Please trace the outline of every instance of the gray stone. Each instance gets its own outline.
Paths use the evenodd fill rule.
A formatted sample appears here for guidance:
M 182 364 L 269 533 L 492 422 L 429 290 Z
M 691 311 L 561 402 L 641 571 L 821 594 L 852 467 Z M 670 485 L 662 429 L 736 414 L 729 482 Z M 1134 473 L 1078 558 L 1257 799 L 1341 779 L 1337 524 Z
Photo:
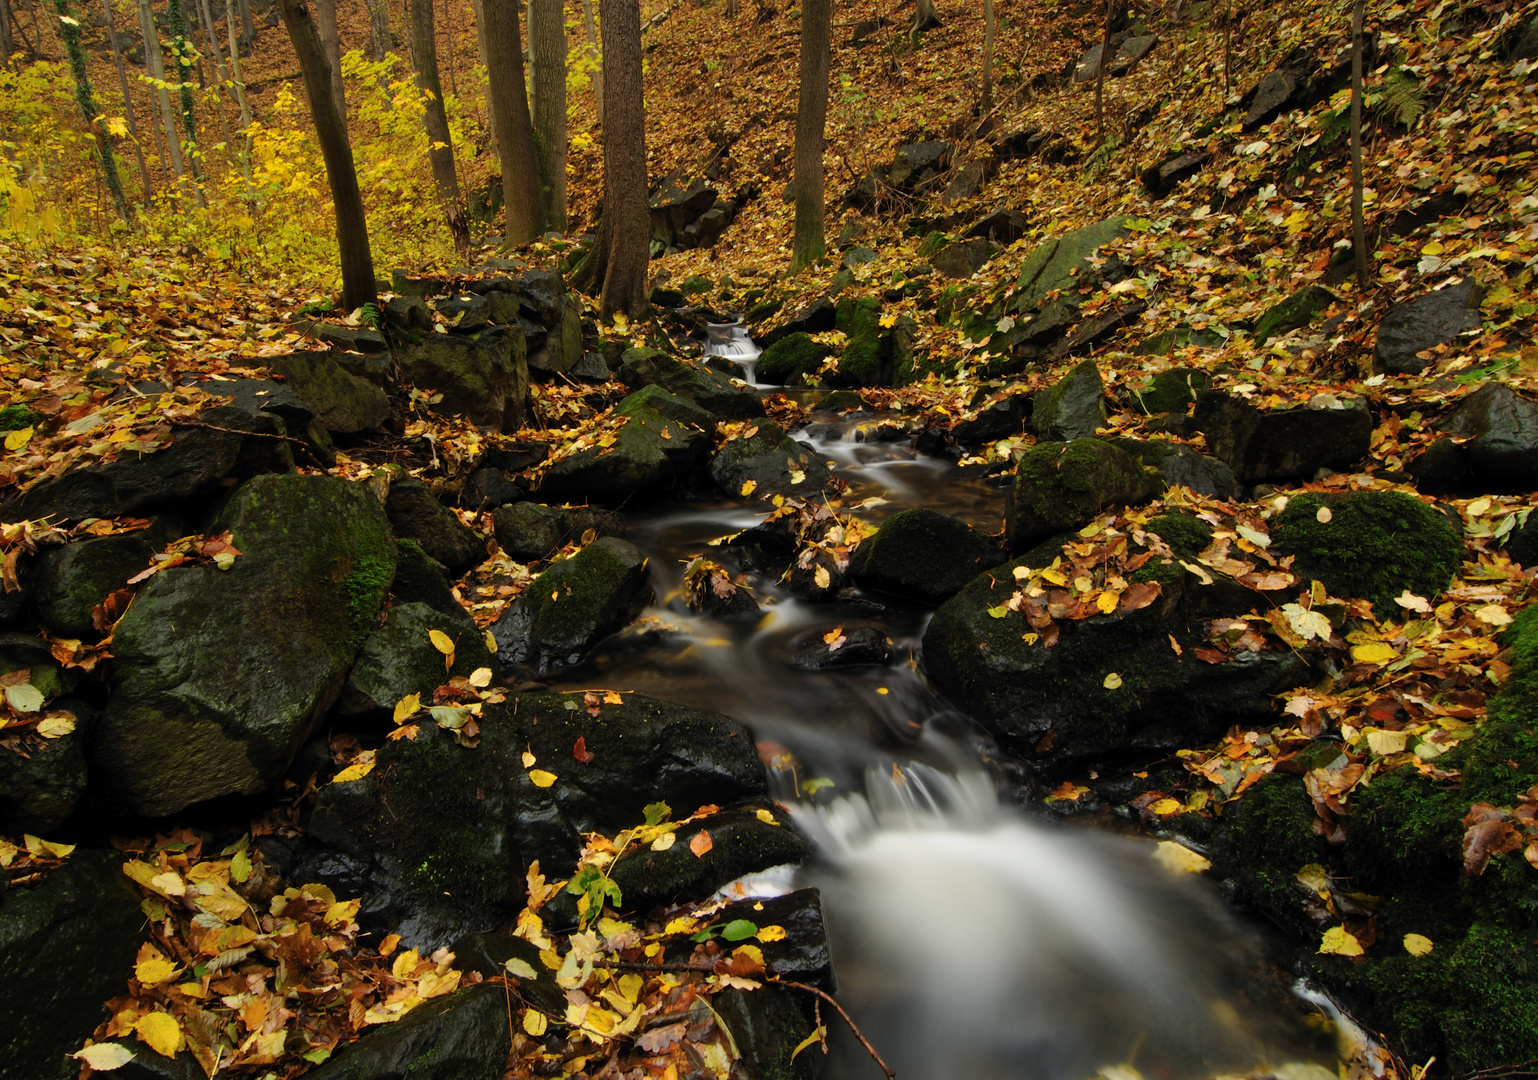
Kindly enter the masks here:
M 1094 361 L 1085 360 L 1076 366 L 1054 385 L 1034 396 L 1032 408 L 1032 423 L 1037 436 L 1044 440 L 1070 441 L 1076 439 L 1091 438 L 1106 421 L 1106 411 L 1104 385 Z
M 1471 277 L 1458 283 L 1411 300 L 1395 304 L 1384 317 L 1379 329 L 1375 350 L 1375 360 L 1388 374 L 1418 374 L 1426 369 L 1432 361 L 1418 357 L 1419 353 L 1454 339 L 1465 333 L 1482 329 L 1483 324 L 1479 309 L 1485 292 Z
M 425 334 L 402 335 L 392 351 L 405 384 L 443 394 L 437 408 L 448 415 L 463 415 L 480 428 L 493 432 L 512 432 L 521 427 L 528 384 L 526 345 L 522 333 L 513 328 L 500 328 L 475 335 Z
M 1235 498 L 1241 488 L 1230 467 L 1218 458 L 1202 454 L 1182 444 L 1131 439 L 1110 440 L 1145 466 L 1155 469 L 1166 487 L 1184 486 L 1202 495 L 1222 499 Z
M 1267 73 L 1250 93 L 1248 108 L 1241 121 L 1243 129 L 1247 132 L 1253 131 L 1270 122 L 1287 109 L 1295 105 L 1301 96 L 1302 85 L 1297 75 L 1287 69 Z
M 461 507 L 477 512 L 495 508 L 520 500 L 523 495 L 522 489 L 507 478 L 501 470 L 489 467 L 478 469 L 467 477 L 461 490 L 459 501 Z
M 422 297 L 415 295 L 402 295 L 393 297 L 386 302 L 384 309 L 384 319 L 386 326 L 393 330 L 407 330 L 430 331 L 432 324 L 431 313 Z
M 493 663 L 480 631 L 463 608 L 456 614 L 442 612 L 421 603 L 404 603 L 391 608 L 384 625 L 375 630 L 364 643 L 337 704 L 337 712 L 347 715 L 390 711 L 403 698 L 415 692 L 425 701 L 430 701 L 432 691 L 456 676 L 466 676 Z M 455 643 L 453 667 L 446 669 L 445 656 L 433 644 L 429 635 L 434 629 L 447 635 Z
M 150 567 L 153 556 L 182 534 L 180 521 L 162 517 L 152 528 L 75 541 L 61 547 L 41 550 L 32 562 L 33 605 L 40 621 L 53 632 L 65 637 L 95 639 L 103 632 L 92 624 L 92 610 L 113 592 L 126 587 L 129 578 Z
M 390 418 L 390 403 L 385 391 L 378 386 L 345 370 L 329 354 L 318 352 L 298 352 L 283 356 L 271 357 L 266 360 L 268 368 L 285 378 L 296 393 L 313 409 L 317 419 L 333 434 L 350 434 L 381 430 Z
M 1210 452 L 1228 464 L 1242 483 L 1313 478 L 1321 468 L 1339 470 L 1353 466 L 1369 454 L 1373 422 L 1364 401 L 1350 398 L 1333 398 L 1326 402 L 1288 409 L 1260 410 L 1222 391 L 1207 390 L 1198 395 L 1193 417 L 1194 428 L 1206 435 Z
M 1007 245 L 1023 237 L 1028 229 L 1028 221 L 1023 213 L 1012 209 L 999 209 L 979 220 L 967 230 L 966 236 L 970 238 L 981 237 L 1002 245 Z
M 958 443 L 971 445 L 995 441 L 1019 435 L 1032 414 L 1032 395 L 1025 393 L 1016 393 L 981 410 L 972 418 L 959 421 L 952 426 L 951 435 Z
M 1113 77 L 1122 77 L 1130 73 L 1133 68 L 1150 54 L 1159 43 L 1158 35 L 1140 35 L 1126 39 L 1118 48 L 1110 66 L 1107 70 L 1107 74 Z
M 300 333 L 309 335 L 336 348 L 354 352 L 369 353 L 383 353 L 388 347 L 384 335 L 377 330 L 364 327 L 351 327 L 315 320 L 298 323 L 296 327 Z
M 890 663 L 894 654 L 892 644 L 885 634 L 875 627 L 860 627 L 847 630 L 836 648 L 824 640 L 824 634 L 820 632 L 800 643 L 791 658 L 796 667 L 807 670 L 819 671 L 862 666 L 884 666 Z
M 25 834 L 46 835 L 64 823 L 85 793 L 88 779 L 84 745 L 93 717 L 80 699 L 68 697 L 51 702 L 50 707 L 73 711 L 79 724 L 74 731 L 60 737 L 44 739 L 39 746 L 29 747 L 26 756 L 6 750 L 0 753 L 0 834 L 14 836 Z M 34 686 L 39 681 L 37 669 L 33 669 Z
M 410 539 L 398 539 L 397 544 L 397 567 L 390 591 L 396 604 L 423 604 L 443 614 L 456 617 L 465 610 L 454 597 L 447 576 L 447 570 L 441 563 L 427 555 L 418 542 Z
M 384 509 L 396 536 L 416 540 L 428 555 L 443 564 L 454 577 L 484 561 L 487 556 L 485 541 L 436 498 L 424 482 L 408 477 L 391 482 Z
M 632 348 L 623 353 L 617 376 L 630 388 L 639 389 L 648 385 L 659 386 L 672 394 L 688 398 L 714 416 L 729 419 L 746 419 L 764 415 L 764 407 L 757 394 L 725 374 L 694 361 L 668 355 L 659 350 L 647 348 Z
M 1212 156 L 1208 152 L 1197 151 L 1177 153 L 1150 167 L 1141 174 L 1141 181 L 1151 196 L 1158 198 L 1166 195 L 1182 183 L 1198 174 L 1206 165 Z
M 977 238 L 951 243 L 936 254 L 931 261 L 936 270 L 948 277 L 955 279 L 969 278 L 986 264 L 991 254 L 991 242 L 984 238 Z
M 987 177 L 988 165 L 987 160 L 975 159 L 966 162 L 954 171 L 947 185 L 938 198 L 939 204 L 949 206 L 973 198 L 980 192 Z
M 1538 404 L 1520 396 L 1510 387 L 1500 383 L 1489 383 L 1465 398 L 1439 426 L 1444 433 L 1468 439 L 1464 446 L 1472 479 L 1489 491 L 1530 490 L 1538 478 Z

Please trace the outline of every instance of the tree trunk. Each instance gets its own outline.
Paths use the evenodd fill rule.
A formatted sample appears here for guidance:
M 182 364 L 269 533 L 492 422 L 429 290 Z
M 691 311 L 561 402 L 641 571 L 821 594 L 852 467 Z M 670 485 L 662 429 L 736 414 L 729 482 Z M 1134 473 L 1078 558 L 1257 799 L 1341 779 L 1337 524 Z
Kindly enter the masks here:
M 917 49 L 919 42 L 919 34 L 929 30 L 939 28 L 942 24 L 932 0 L 918 0 L 916 7 L 914 20 L 910 32 L 910 45 L 913 49 Z
M 187 140 L 187 159 L 195 201 L 199 207 L 206 207 L 206 200 L 201 187 L 202 173 L 196 128 L 195 103 L 191 87 L 189 58 L 193 50 L 187 35 L 187 27 L 180 0 L 168 0 L 167 7 L 172 53 L 176 69 L 183 126 Z
M 282 17 L 296 53 L 332 193 L 343 286 L 343 307 L 350 311 L 378 301 L 363 201 L 356 176 L 345 123 L 335 107 L 327 61 L 318 31 L 303 0 L 280 0 Z
M 1115 0 L 1107 0 L 1101 50 L 1096 75 L 1094 98 L 1094 109 L 1097 138 L 1104 138 L 1103 90 L 1106 70 L 1111 62 L 1111 49 L 1110 42 Z
M 526 92 L 517 0 L 483 0 L 489 61 L 488 70 L 489 90 L 500 152 L 506 221 L 504 240 L 507 246 L 523 245 L 540 235 L 544 220 L 534 153 L 532 125 Z
M 97 122 L 98 113 L 81 46 L 81 34 L 79 22 L 70 17 L 67 0 L 54 0 L 54 7 L 59 19 L 58 26 L 76 85 L 76 98 L 86 124 L 94 137 L 104 179 L 119 214 L 130 229 L 133 224 L 133 217 L 122 188 L 115 157 L 106 133 Z
M 328 65 L 331 90 L 338 114 L 345 125 L 347 119 L 345 88 L 341 68 L 341 45 L 337 20 L 335 0 L 315 0 L 315 22 Z
M 364 0 L 369 15 L 370 31 L 370 46 L 371 56 L 374 61 L 383 61 L 393 45 L 389 27 L 388 0 Z
M 804 0 L 801 13 L 801 30 L 798 101 L 794 157 L 795 225 L 790 273 L 795 274 L 825 255 L 824 218 L 824 147 L 830 59 L 831 0 Z
M 489 50 L 486 35 L 486 27 L 483 0 L 472 0 L 476 22 L 478 54 L 481 66 L 486 75 L 484 103 L 486 112 L 486 126 L 488 141 L 495 154 L 499 154 L 498 148 L 499 144 L 495 124 L 491 99 Z
M 112 10 L 111 0 L 103 0 L 107 35 L 112 48 L 113 58 L 124 103 L 126 123 L 141 177 L 143 198 L 147 206 L 153 194 L 153 186 L 137 128 L 134 105 L 122 55 L 116 40 L 114 14 Z
M 536 152 L 548 228 L 564 233 L 566 228 L 566 117 L 566 42 L 562 0 L 529 0 L 529 33 L 533 58 L 534 127 L 537 133 Z
M 595 65 L 592 77 L 595 100 L 595 115 L 599 125 L 603 124 L 603 74 L 598 42 L 593 13 L 592 0 L 582 0 L 589 56 Z
M 146 63 L 150 77 L 156 85 L 155 93 L 159 108 L 163 135 L 165 139 L 171 174 L 179 186 L 184 186 L 185 171 L 170 98 L 165 79 L 166 72 L 157 29 L 149 0 L 140 0 L 140 22 L 146 50 Z
M 452 19 L 452 5 L 451 0 L 444 0 L 445 37 L 447 46 L 450 92 L 458 97 L 456 74 L 454 39 L 454 31 Z
M 227 155 L 233 145 L 223 93 L 228 89 L 230 82 L 223 60 L 223 55 L 214 26 L 208 0 L 194 0 L 211 48 L 220 91 L 215 95 L 218 111 L 218 117 Z
M 1352 220 L 1355 263 L 1359 289 L 1364 291 L 1372 286 L 1365 231 L 1362 138 L 1363 66 L 1363 32 L 1365 17 L 1365 0 L 1355 0 L 1353 17 L 1352 62 L 1352 88 L 1350 126 L 1352 178 Z
M 433 0 L 409 0 L 414 55 L 416 59 L 415 83 L 425 96 L 424 123 L 429 141 L 429 158 L 438 197 L 445 210 L 447 223 L 456 248 L 463 255 L 469 251 L 469 233 L 460 201 L 451 136 L 446 117 L 436 59 Z
M 242 30 L 241 43 L 248 51 L 254 47 L 257 39 L 257 31 L 255 27 L 249 0 L 237 0 Z
M 981 103 L 980 114 L 985 115 L 992 109 L 993 85 L 993 60 L 995 29 L 995 12 L 993 0 L 984 0 L 984 38 L 982 72 Z
M 650 236 L 639 0 L 601 0 L 600 13 L 603 53 L 606 71 L 604 107 L 604 213 L 609 231 L 600 306 L 601 317 L 608 318 L 617 312 L 640 318 L 649 311 L 646 283 Z
M 11 16 L 8 3 L 0 0 L 0 55 L 0 64 L 3 64 L 5 70 L 11 70 L 11 57 L 15 50 L 15 44 L 11 27 Z
M 243 81 L 236 28 L 236 14 L 230 0 L 226 0 L 226 19 L 233 77 L 233 88 L 240 111 L 241 121 L 241 140 L 240 155 L 242 171 L 248 185 L 251 181 L 251 155 L 252 141 L 250 132 L 252 116 Z

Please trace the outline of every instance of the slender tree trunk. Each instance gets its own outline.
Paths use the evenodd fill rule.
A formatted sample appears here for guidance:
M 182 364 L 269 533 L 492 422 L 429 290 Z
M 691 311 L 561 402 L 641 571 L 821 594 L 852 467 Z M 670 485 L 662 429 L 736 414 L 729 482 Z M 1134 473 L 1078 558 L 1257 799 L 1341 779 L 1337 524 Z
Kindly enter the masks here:
M 11 70 L 11 56 L 16 51 L 11 26 L 11 16 L 8 3 L 0 0 L 0 55 L 0 62 L 6 70 Z
M 447 48 L 449 76 L 450 92 L 458 97 L 456 73 L 454 38 L 454 30 L 452 20 L 452 7 L 451 0 L 444 0 L 444 6 L 445 36 Z
M 233 145 L 224 98 L 229 86 L 229 80 L 223 59 L 223 55 L 214 26 L 208 0 L 194 0 L 205 34 L 208 39 L 219 85 L 215 98 L 217 105 L 217 113 L 227 157 Z
M 476 21 L 478 54 L 482 68 L 486 75 L 484 102 L 486 113 L 486 126 L 488 141 L 495 154 L 499 153 L 498 148 L 499 144 L 493 114 L 493 108 L 491 100 L 489 51 L 486 35 L 486 27 L 483 0 L 473 0 L 473 4 Z
M 604 110 L 604 211 L 608 230 L 606 260 L 600 304 L 601 317 L 607 318 L 618 312 L 639 318 L 649 311 L 646 276 L 649 257 L 650 227 L 639 0 L 600 0 L 600 16 L 603 54 L 606 67 Z
M 179 187 L 185 186 L 185 171 L 170 98 L 166 83 L 166 72 L 158 32 L 149 0 L 140 0 L 140 18 L 146 53 L 146 62 L 151 80 L 155 83 L 154 95 L 159 106 L 161 122 L 171 174 Z
M 248 50 L 254 47 L 257 39 L 257 32 L 251 10 L 250 0 L 237 0 L 242 30 L 241 45 Z
M 795 227 L 790 272 L 795 275 L 826 253 L 824 231 L 824 150 L 830 58 L 831 18 L 831 0 L 804 0 L 802 7 L 798 102 L 794 158 Z
M 106 133 L 98 123 L 98 113 L 81 46 L 80 24 L 70 16 L 67 0 L 53 0 L 60 33 L 76 84 L 76 99 L 86 124 L 94 137 L 104 180 L 120 216 L 129 227 L 133 227 L 133 216 L 123 191 L 115 157 Z
M 992 107 L 993 89 L 993 60 L 995 29 L 995 12 L 993 0 L 984 0 L 983 10 L 984 16 L 984 36 L 981 99 L 981 114 L 986 115 Z
M 1363 63 L 1363 35 L 1365 16 L 1365 0 L 1355 0 L 1353 17 L 1352 62 L 1352 89 L 1350 122 L 1352 179 L 1352 220 L 1355 263 L 1359 289 L 1365 291 L 1372 285 L 1365 231 L 1364 208 L 1364 185 L 1362 143 Z
M 595 115 L 600 126 L 603 122 L 603 73 L 593 13 L 592 0 L 582 0 L 589 55 L 596 65 L 592 77 L 595 99 Z
M 1227 16 L 1224 26 L 1225 30 L 1224 61 L 1224 96 L 1225 102 L 1231 94 L 1231 80 L 1233 64 L 1233 40 L 1235 31 L 1241 15 L 1237 0 L 1230 0 Z
M 230 0 L 226 0 L 226 21 L 231 60 L 232 84 L 240 112 L 240 159 L 242 172 L 247 184 L 249 198 L 252 180 L 251 167 L 251 134 L 252 116 L 243 80 L 236 27 L 236 14 Z
M 1110 42 L 1115 0 L 1107 0 L 1105 19 L 1101 49 L 1096 75 L 1094 98 L 1094 109 L 1097 138 L 1104 137 L 1103 89 L 1106 71 L 1111 62 L 1111 49 Z
M 41 47 L 45 38 L 39 19 L 39 10 L 42 6 L 40 0 L 33 0 L 29 9 L 32 17 L 34 33 L 36 37 L 36 45 L 31 51 L 34 57 L 41 59 L 48 59 Z
M 336 108 L 327 61 L 317 28 L 302 0 L 280 0 L 282 17 L 296 53 L 332 193 L 343 284 L 343 306 L 350 311 L 378 301 L 364 206 L 356 175 L 345 123 Z
M 517 0 L 483 0 L 489 58 L 488 72 L 490 96 L 500 151 L 506 222 L 504 239 L 506 246 L 518 246 L 535 239 L 541 232 L 544 220 L 534 153 L 532 124 L 526 92 Z
M 140 173 L 144 200 L 147 206 L 153 194 L 153 187 L 149 171 L 140 140 L 132 97 L 123 59 L 116 39 L 114 15 L 110 0 L 103 0 L 107 35 L 112 48 L 113 58 L 124 103 L 126 123 Z
M 416 66 L 415 83 L 425 96 L 424 122 L 429 142 L 429 158 L 438 197 L 444 208 L 448 225 L 456 248 L 463 255 L 469 251 L 469 234 L 459 194 L 451 136 L 446 117 L 436 59 L 433 0 L 410 0 L 411 30 Z
M 388 0 L 364 0 L 369 15 L 370 29 L 370 46 L 372 59 L 377 62 L 383 60 L 393 45 L 390 34 L 389 23 Z
M 190 56 L 194 50 L 188 38 L 186 23 L 180 0 L 168 0 L 167 7 L 169 26 L 172 36 L 171 46 L 179 85 L 179 97 L 185 134 L 187 139 L 187 156 L 195 200 L 200 208 L 206 207 L 206 201 L 201 185 L 203 179 L 196 127 L 195 104 L 190 81 Z
M 315 21 L 330 72 L 331 91 L 337 111 L 345 125 L 347 119 L 347 109 L 341 65 L 342 52 L 337 21 L 335 0 L 315 0 Z
M 546 210 L 547 227 L 563 233 L 566 228 L 566 158 L 567 154 L 566 45 L 562 0 L 529 0 L 529 33 L 534 60 L 533 87 L 537 161 Z

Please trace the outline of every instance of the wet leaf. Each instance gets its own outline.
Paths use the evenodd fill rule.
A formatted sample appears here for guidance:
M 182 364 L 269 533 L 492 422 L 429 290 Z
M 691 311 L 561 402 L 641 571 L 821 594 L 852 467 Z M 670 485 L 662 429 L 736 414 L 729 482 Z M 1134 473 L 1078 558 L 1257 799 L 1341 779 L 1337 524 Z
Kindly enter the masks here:
M 676 834 L 672 832 L 667 832 L 660 835 L 654 839 L 650 845 L 650 850 L 658 852 L 665 851 L 671 848 L 676 843 Z
M 547 1019 L 545 1015 L 532 1008 L 524 1010 L 522 1021 L 523 1030 L 529 1035 L 535 1038 L 540 1038 L 547 1032 Z
M 76 729 L 76 720 L 71 714 L 61 714 L 54 716 L 46 717 L 38 723 L 35 730 L 45 738 L 59 738 L 69 734 Z
M 482 667 L 474 670 L 468 678 L 469 685 L 478 689 L 487 687 L 491 682 L 493 675 L 492 669 L 488 667 Z
M 505 969 L 512 975 L 519 978 L 534 980 L 538 975 L 530 964 L 516 956 L 507 960 L 504 965 Z
M 689 845 L 690 851 L 698 858 L 702 858 L 713 849 L 713 841 L 708 831 L 702 830 L 690 839 Z
M 413 715 L 421 710 L 421 695 L 417 692 L 402 698 L 395 706 L 393 712 L 393 719 L 396 724 L 400 724 Z
M 165 1012 L 154 1012 L 139 1017 L 134 1023 L 134 1030 L 139 1039 L 149 1045 L 151 1049 L 165 1057 L 173 1058 L 184 1045 L 183 1035 L 175 1019 Z
M 92 1070 L 100 1072 L 113 1071 L 134 1060 L 135 1054 L 127 1047 L 117 1043 L 97 1043 L 85 1047 L 70 1056 L 85 1062 Z
M 758 933 L 758 926 L 749 920 L 740 919 L 729 922 L 722 928 L 721 935 L 723 939 L 734 942 L 743 941 L 755 937 Z
M 545 770 L 534 769 L 528 773 L 529 779 L 536 787 L 543 788 L 548 788 L 556 782 L 558 776 Z
M 1392 646 L 1384 642 L 1371 642 L 1366 644 L 1352 646 L 1351 653 L 1353 660 L 1364 663 L 1379 664 L 1387 663 L 1397 658 L 1397 653 Z
M 331 783 L 345 783 L 358 780 L 369 774 L 373 770 L 375 762 L 371 761 L 361 762 L 350 765 L 338 772 Z
M 1321 944 L 1317 952 L 1321 954 L 1330 954 L 1352 957 L 1364 955 L 1364 951 L 1358 940 L 1341 925 L 1329 929 L 1323 934 Z
M 773 826 L 777 826 L 780 824 L 769 810 L 761 808 L 755 811 L 755 815 L 760 821 Z
M 430 641 L 436 650 L 445 655 L 452 655 L 455 650 L 455 643 L 446 633 L 437 629 L 429 629 L 429 635 Z
M 1102 685 L 1107 689 L 1114 690 L 1119 688 L 1123 685 L 1123 681 L 1119 673 L 1111 672 L 1104 677 Z
M 1154 859 L 1169 872 L 1180 874 L 1192 874 L 1204 872 L 1212 867 L 1210 861 L 1198 853 L 1180 844 L 1170 841 L 1161 841 L 1155 846 Z
M 1418 957 L 1426 955 L 1432 952 L 1434 947 L 1433 942 L 1428 938 L 1422 935 L 1414 933 L 1404 935 L 1403 944 L 1406 951 L 1412 956 Z
M 647 826 L 656 826 L 669 819 L 672 812 L 671 808 L 666 802 L 658 801 L 647 805 L 643 809 L 644 821 Z
M 45 700 L 43 694 L 35 687 L 28 682 L 5 687 L 4 694 L 6 702 L 15 711 L 23 714 L 36 712 L 42 709 Z
M 751 495 L 756 490 L 757 486 L 756 480 L 749 479 L 744 481 L 740 490 L 740 495 L 744 497 Z
M 585 736 L 579 736 L 575 742 L 573 748 L 574 757 L 579 763 L 586 764 L 590 763 L 595 759 L 596 755 L 588 750 L 585 741 Z

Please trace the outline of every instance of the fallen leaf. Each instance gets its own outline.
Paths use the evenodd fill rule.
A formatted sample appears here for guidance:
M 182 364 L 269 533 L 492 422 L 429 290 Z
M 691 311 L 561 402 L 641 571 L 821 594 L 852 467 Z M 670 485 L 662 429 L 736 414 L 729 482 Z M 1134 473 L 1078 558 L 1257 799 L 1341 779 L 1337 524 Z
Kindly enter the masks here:
M 1180 874 L 1192 874 L 1204 872 L 1212 867 L 1210 861 L 1205 857 L 1181 844 L 1170 841 L 1161 841 L 1155 845 L 1154 859 L 1169 872 Z
M 116 1070 L 135 1058 L 134 1053 L 127 1047 L 117 1043 L 97 1043 L 85 1047 L 71 1055 L 73 1058 L 84 1061 L 92 1070 L 100 1072 Z
M 1489 625 L 1499 627 L 1509 625 L 1513 620 L 1511 616 L 1501 604 L 1487 604 L 1473 611 L 1474 617 Z
M 4 696 L 7 704 L 18 713 L 32 713 L 41 710 L 45 702 L 44 695 L 35 687 L 28 682 L 5 687 Z
M 708 831 L 702 830 L 690 840 L 689 846 L 690 850 L 697 858 L 701 858 L 713 849 L 713 841 Z
M 750 495 L 756 490 L 757 486 L 756 480 L 749 479 L 744 481 L 740 490 L 740 495 L 745 497 Z
M 676 843 L 676 834 L 672 832 L 666 832 L 654 839 L 650 845 L 650 850 L 658 852 L 665 851 L 671 848 Z
M 149 1045 L 151 1049 L 165 1057 L 173 1058 L 184 1045 L 183 1035 L 175 1019 L 165 1012 L 152 1012 L 139 1017 L 134 1023 L 134 1031 L 139 1039 Z
M 1359 941 L 1342 926 L 1335 926 L 1323 933 L 1321 945 L 1318 950 L 1318 954 L 1331 954 L 1351 957 L 1364 955 L 1364 951 Z
M 452 655 L 455 650 L 455 643 L 446 633 L 437 629 L 429 629 L 429 637 L 436 650 L 445 655 Z
M 71 733 L 75 730 L 76 724 L 75 718 L 67 713 L 61 715 L 46 717 L 37 724 L 36 731 L 45 738 L 58 738 Z
M 1352 646 L 1351 653 L 1353 660 L 1364 663 L 1369 663 L 1381 665 L 1396 659 L 1398 654 L 1392 646 L 1384 642 L 1371 642 L 1366 644 Z
M 1428 938 L 1422 935 L 1414 933 L 1404 935 L 1403 942 L 1405 950 L 1411 955 L 1417 957 L 1423 956 L 1432 952 L 1434 947 L 1433 942 Z
M 469 685 L 476 688 L 483 688 L 489 685 L 493 676 L 492 670 L 488 667 L 482 667 L 474 670 L 468 678 Z
M 529 1035 L 535 1038 L 543 1037 L 547 1029 L 547 1019 L 544 1014 L 530 1008 L 525 1010 L 522 1022 L 523 1029 Z
M 544 770 L 533 769 L 528 774 L 530 780 L 536 787 L 543 788 L 548 788 L 554 784 L 558 778 L 556 775 Z
M 393 712 L 393 719 L 396 724 L 400 724 L 421 709 L 421 695 L 417 692 L 402 698 L 396 705 Z
M 575 759 L 580 763 L 585 764 L 591 763 L 597 756 L 586 748 L 585 736 L 579 736 L 574 743 L 573 751 Z
M 761 821 L 772 826 L 778 826 L 779 822 L 774 817 L 770 811 L 760 808 L 755 813 L 756 817 Z
M 1105 676 L 1102 685 L 1107 689 L 1115 690 L 1121 687 L 1123 683 L 1121 676 L 1118 673 L 1112 672 Z
M 1332 521 L 1333 515 L 1331 509 L 1327 506 L 1321 506 L 1316 514 L 1317 521 L 1321 523 L 1328 523 Z
M 1412 593 L 1406 588 L 1401 595 L 1395 598 L 1395 603 L 1402 608 L 1422 614 L 1429 614 L 1432 610 L 1430 603 L 1424 598 Z

